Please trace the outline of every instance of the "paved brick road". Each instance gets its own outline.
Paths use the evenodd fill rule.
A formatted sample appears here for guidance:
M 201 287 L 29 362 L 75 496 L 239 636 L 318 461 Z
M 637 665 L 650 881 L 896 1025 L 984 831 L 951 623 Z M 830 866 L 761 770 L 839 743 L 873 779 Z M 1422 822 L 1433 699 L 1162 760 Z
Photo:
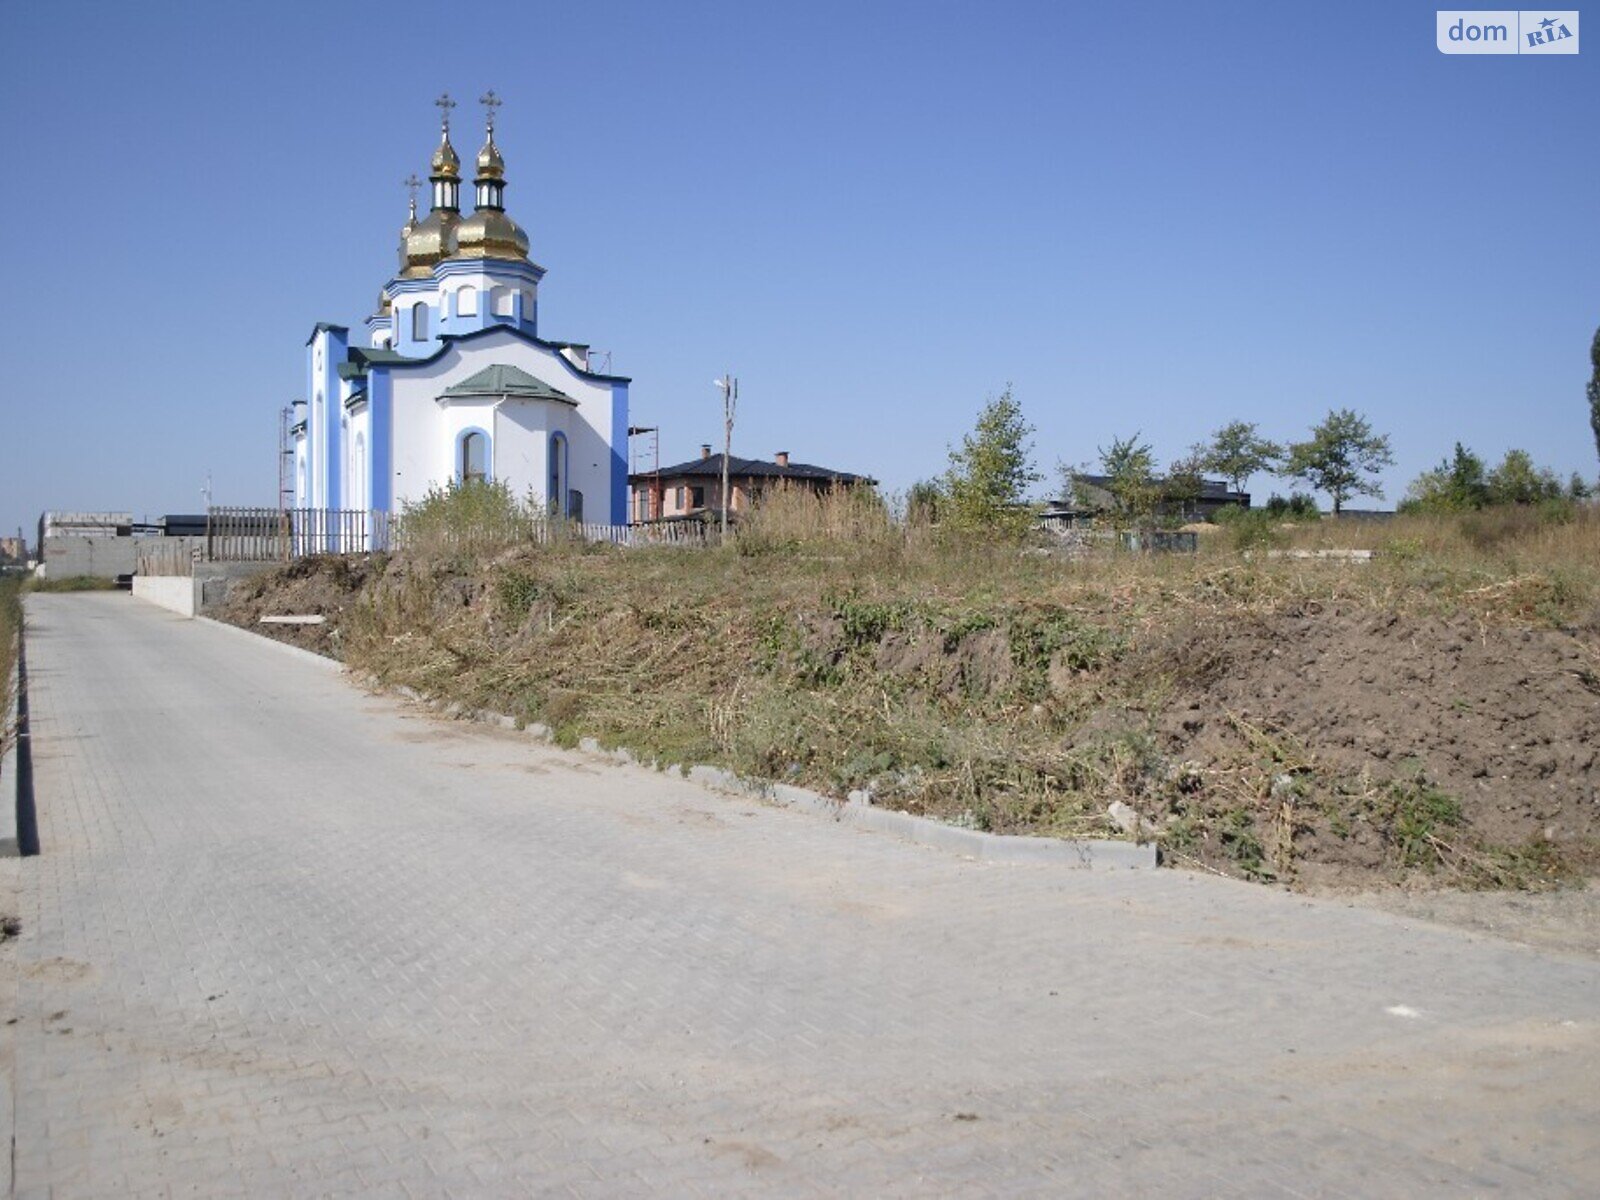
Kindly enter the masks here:
M 31 596 L 28 607 L 43 857 L 17 865 L 23 937 L 16 947 L 15 1179 L 20 1195 L 1161 1195 L 1596 1195 L 1600 1184 L 1600 966 L 1362 911 L 1177 872 L 1099 873 L 979 864 L 536 746 L 515 735 L 436 723 L 276 648 L 115 595 Z

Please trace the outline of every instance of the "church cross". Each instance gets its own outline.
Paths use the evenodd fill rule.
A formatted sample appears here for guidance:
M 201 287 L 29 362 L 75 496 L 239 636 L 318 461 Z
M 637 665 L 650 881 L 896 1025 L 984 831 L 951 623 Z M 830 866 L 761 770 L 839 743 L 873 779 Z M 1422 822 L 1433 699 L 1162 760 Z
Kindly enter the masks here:
M 442 116 L 442 131 L 447 137 L 449 132 L 450 112 L 457 104 L 446 91 L 433 103 L 440 108 Z
M 480 97 L 479 103 L 485 107 L 486 115 L 486 126 L 489 137 L 492 141 L 496 117 L 496 110 L 504 103 L 491 88 L 484 96 Z
M 411 211 L 415 212 L 417 193 L 423 183 L 414 172 L 402 181 L 402 185 L 407 188 L 409 194 Z

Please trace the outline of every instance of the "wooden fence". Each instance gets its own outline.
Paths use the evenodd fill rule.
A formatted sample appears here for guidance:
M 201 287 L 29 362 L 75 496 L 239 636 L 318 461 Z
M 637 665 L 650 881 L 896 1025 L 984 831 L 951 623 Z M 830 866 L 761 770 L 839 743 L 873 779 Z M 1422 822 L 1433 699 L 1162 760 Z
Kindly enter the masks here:
M 308 555 L 389 552 L 402 548 L 408 540 L 404 519 L 380 510 L 278 509 L 214 507 L 208 511 L 203 558 L 216 562 L 285 562 Z M 427 534 L 427 539 L 439 538 L 450 545 L 499 544 L 522 541 L 539 544 L 567 541 L 608 544 L 625 547 L 652 546 L 705 546 L 716 541 L 716 530 L 699 522 L 633 526 L 574 522 L 558 519 L 531 518 L 512 527 Z
M 136 544 L 136 574 L 142 576 L 187 577 L 193 574 L 194 561 L 203 554 L 202 539 L 186 537 L 140 539 Z

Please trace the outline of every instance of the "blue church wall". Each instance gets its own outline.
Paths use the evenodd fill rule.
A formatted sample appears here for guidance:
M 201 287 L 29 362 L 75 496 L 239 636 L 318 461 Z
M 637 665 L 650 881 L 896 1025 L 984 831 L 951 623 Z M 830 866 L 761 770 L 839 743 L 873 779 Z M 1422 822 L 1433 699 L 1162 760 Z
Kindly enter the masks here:
M 370 419 L 369 448 L 371 459 L 371 476 L 372 508 L 388 512 L 392 506 L 393 487 L 392 474 L 392 387 L 389 372 L 380 368 L 373 368 L 369 374 L 367 387 Z
M 628 444 L 628 429 L 629 423 L 627 385 L 619 383 L 612 385 L 612 419 L 610 436 L 611 468 L 610 524 L 621 525 L 627 524 L 628 474 L 625 450 Z
M 396 308 L 394 348 L 399 353 L 417 356 L 427 355 L 437 345 L 436 337 L 439 332 L 439 313 L 436 307 L 423 301 L 418 301 L 428 309 L 427 328 L 428 337 L 420 340 L 414 337 L 414 321 L 413 306 L 408 304 L 403 308 Z
M 324 400 L 322 433 L 325 438 L 322 458 L 325 470 L 325 489 L 323 506 L 334 509 L 340 508 L 340 470 L 343 458 L 343 449 L 340 426 L 342 411 L 337 365 L 346 359 L 348 351 L 348 333 L 331 329 L 324 332 L 322 339 L 322 368 L 317 385 Z

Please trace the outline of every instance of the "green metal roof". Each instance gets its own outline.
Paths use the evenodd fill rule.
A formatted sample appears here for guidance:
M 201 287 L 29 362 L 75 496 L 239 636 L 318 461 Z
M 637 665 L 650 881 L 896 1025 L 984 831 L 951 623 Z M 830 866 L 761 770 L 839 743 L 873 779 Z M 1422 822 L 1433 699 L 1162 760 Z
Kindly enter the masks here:
M 513 366 L 496 364 L 445 390 L 443 396 L 515 396 L 520 398 L 543 399 L 577 405 L 574 399 L 548 384 Z
M 401 354 L 387 347 L 352 347 L 352 353 L 357 353 L 367 361 L 377 363 L 408 362 L 417 361 L 406 355 Z

